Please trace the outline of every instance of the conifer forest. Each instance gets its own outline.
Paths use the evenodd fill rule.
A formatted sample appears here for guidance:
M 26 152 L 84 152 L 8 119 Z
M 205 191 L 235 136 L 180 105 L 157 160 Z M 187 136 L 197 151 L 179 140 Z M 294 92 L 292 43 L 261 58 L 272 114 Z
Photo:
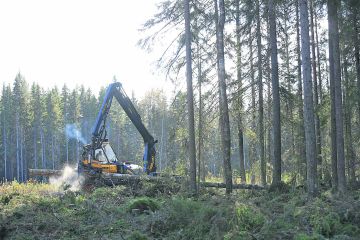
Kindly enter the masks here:
M 111 90 L 118 80 L 109 86 L 100 79 L 97 89 L 81 84 L 74 87 L 49 80 L 53 86 L 45 87 L 35 81 L 28 81 L 25 72 L 14 72 L 14 79 L 0 79 L 0 175 L 0 239 L 298 239 L 360 239 L 360 101 L 360 0 L 158 0 L 155 13 L 138 27 L 143 37 L 137 40 L 137 48 L 156 56 L 153 67 L 173 87 L 169 89 L 151 88 L 142 95 L 128 90 L 126 84 Z M 110 144 L 116 156 L 114 161 L 101 162 L 96 154 L 100 148 L 106 153 L 105 142 Z M 129 162 L 144 169 L 144 173 L 125 172 Z M 34 176 L 34 170 L 46 174 Z M 112 172 L 110 165 L 118 170 Z

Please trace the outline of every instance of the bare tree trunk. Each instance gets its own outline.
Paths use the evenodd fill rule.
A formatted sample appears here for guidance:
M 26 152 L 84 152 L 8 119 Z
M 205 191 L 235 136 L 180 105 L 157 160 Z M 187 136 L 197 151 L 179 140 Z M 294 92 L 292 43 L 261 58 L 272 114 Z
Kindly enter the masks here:
M 241 69 L 242 65 L 241 60 L 241 50 L 240 27 L 241 27 L 240 20 L 240 0 L 236 0 L 235 2 L 236 6 L 236 40 L 237 66 L 237 70 L 238 92 L 238 129 L 239 151 L 240 175 L 241 181 L 242 183 L 246 183 L 245 163 L 244 160 L 244 151 L 243 130 L 243 122 L 242 118 L 243 110 L 243 105 L 242 82 L 242 73 Z
M 255 132 L 256 130 L 256 104 L 255 77 L 254 71 L 253 54 L 253 49 L 252 40 L 253 42 L 252 34 L 252 30 L 250 26 L 249 33 L 249 41 L 248 39 L 249 44 L 249 48 L 250 54 L 249 53 L 250 63 L 250 69 L 251 89 L 251 113 L 252 117 L 251 122 L 251 130 Z M 254 165 L 256 157 L 256 152 L 255 141 L 251 139 L 249 142 L 249 157 L 250 177 L 255 179 L 253 166 Z
M 359 126 L 360 124 L 360 49 L 359 51 L 360 42 L 358 36 L 358 28 L 357 23 L 358 13 L 358 9 L 354 8 L 353 11 L 353 29 L 354 33 L 353 38 L 353 42 L 355 53 L 354 52 L 356 70 L 357 82 L 357 87 L 358 95 L 357 93 L 358 99 L 357 97 L 358 103 L 358 116 Z
M 223 35 L 225 20 L 225 5 L 224 0 L 219 0 L 219 10 L 218 9 L 217 0 L 214 0 L 215 4 L 216 25 L 217 55 L 218 70 L 219 90 L 219 97 L 220 119 L 220 127 L 222 147 L 223 160 L 224 170 L 226 189 L 226 193 L 229 194 L 232 192 L 232 174 L 230 157 L 231 151 L 231 141 L 229 120 L 228 103 L 226 89 L 225 69 L 224 48 L 224 33 Z M 218 10 L 220 14 L 218 16 Z
M 272 109 L 271 110 L 272 102 L 272 97 L 271 90 L 272 92 L 271 85 L 271 69 L 270 64 L 271 52 L 270 35 L 270 31 L 269 16 L 268 14 L 267 21 L 267 50 L 266 66 L 267 72 L 267 122 L 268 120 L 267 127 L 267 161 L 271 166 L 272 162 L 272 142 L 271 144 L 272 137 L 271 132 L 272 134 L 272 115 L 271 117 Z M 268 179 L 271 179 L 271 176 L 268 176 Z
M 46 143 L 45 142 L 43 130 L 42 128 L 40 131 L 40 138 L 42 150 L 42 169 L 46 169 L 46 163 L 45 148 Z
M 55 167 L 55 161 L 54 146 L 54 136 L 52 133 L 51 142 L 51 147 L 52 161 L 52 168 L 54 171 Z
M 272 154 L 272 146 L 271 141 L 272 137 L 271 132 L 272 127 L 271 124 L 271 106 L 272 102 L 271 91 L 271 81 L 270 66 L 270 62 L 269 60 L 267 64 L 268 66 L 268 73 L 267 92 L 267 104 L 268 108 L 267 117 L 268 121 L 267 134 L 267 161 L 270 165 L 271 164 Z M 271 176 L 268 176 L 268 179 L 271 179 Z
M 310 48 L 309 24 L 308 13 L 308 0 L 300 0 L 300 12 L 301 34 L 301 44 L 303 77 L 304 93 L 304 119 L 306 151 L 307 167 L 307 188 L 309 196 L 314 196 L 317 192 L 317 182 L 316 149 L 316 142 L 315 129 L 314 114 L 313 95 L 312 80 L 311 71 Z
M 306 174 L 306 162 L 305 139 L 304 118 L 303 105 L 303 101 L 302 94 L 303 96 L 302 83 L 302 77 L 301 62 L 300 39 L 300 29 L 299 22 L 300 24 L 299 13 L 299 0 L 297 0 L 296 7 L 296 27 L 297 49 L 296 47 L 297 55 L 297 64 L 298 64 L 297 68 L 298 76 L 297 74 L 298 82 L 298 89 L 297 91 L 299 107 L 298 105 L 299 122 L 298 131 L 299 136 L 298 139 L 298 151 L 299 157 L 298 162 L 299 174 L 301 175 L 302 179 L 303 180 L 300 180 L 305 182 L 307 177 Z
M 66 163 L 68 166 L 69 162 L 69 145 L 68 147 L 69 143 L 68 145 L 69 141 L 69 140 L 66 134 L 65 138 L 66 142 Z
M 20 130 L 20 169 L 21 181 L 24 182 L 24 157 L 23 152 L 24 143 L 23 139 L 24 139 L 23 129 L 21 125 Z
M 315 31 L 314 30 L 314 17 L 313 0 L 310 0 L 310 14 L 311 24 L 310 23 L 311 30 L 311 42 L 312 64 L 312 69 L 314 84 L 314 98 L 315 118 L 315 122 L 316 144 L 316 153 L 317 163 L 318 167 L 320 167 L 319 176 L 320 180 L 322 178 L 321 176 L 322 172 L 321 167 L 322 160 L 321 151 L 321 137 L 320 120 L 319 115 L 317 112 L 319 105 L 318 83 L 317 78 L 316 55 Z
M 336 135 L 336 118 L 335 113 L 336 115 L 335 108 L 335 96 L 334 75 L 333 68 L 334 63 L 333 56 L 333 52 L 329 50 L 329 63 L 330 87 L 331 109 L 331 156 L 332 178 L 332 186 L 333 190 L 337 190 L 338 186 L 338 182 L 337 163 L 337 154 Z M 329 46 L 333 45 L 332 44 L 332 40 L 330 38 L 329 40 Z
M 20 165 L 19 142 L 19 117 L 17 112 L 16 114 L 16 165 L 17 173 L 16 177 L 17 175 L 17 179 L 19 182 L 20 178 Z
M 342 195 L 346 190 L 345 166 L 344 151 L 344 145 L 343 122 L 342 97 L 340 60 L 339 41 L 338 21 L 337 12 L 337 0 L 328 0 L 328 10 L 329 32 L 329 42 L 331 41 L 331 45 L 329 44 L 329 52 L 332 51 L 333 57 L 333 70 L 333 74 L 335 105 L 336 134 L 337 165 L 338 185 L 338 190 Z
M 260 10 L 260 5 L 259 0 L 256 1 L 257 21 L 257 47 L 258 53 L 257 51 L 258 57 L 258 78 L 259 100 L 259 138 L 260 158 L 261 180 L 262 185 L 265 186 L 266 184 L 266 166 L 264 148 L 264 119 L 263 98 L 263 90 L 262 69 L 262 53 L 261 32 Z
M 352 183 L 355 183 L 356 179 L 355 178 L 355 161 L 356 157 L 353 145 L 352 128 L 351 124 L 352 114 L 352 106 L 350 98 L 350 90 L 352 86 L 350 85 L 348 71 L 348 62 L 346 58 L 347 57 L 345 57 L 343 65 L 344 73 L 345 84 L 344 103 L 345 110 L 344 114 L 345 114 L 344 118 L 345 132 L 346 156 L 347 161 L 347 172 L 350 179 L 348 180 Z
M 318 32 L 318 25 L 317 21 L 318 17 L 317 18 L 316 8 L 314 8 L 315 25 L 315 29 L 316 47 L 317 56 L 318 64 L 317 62 L 318 70 L 318 86 L 319 86 L 318 90 L 319 98 L 319 102 L 321 103 L 323 99 L 322 81 L 321 67 L 320 52 Z M 319 164 L 321 164 L 320 162 Z
M 189 130 L 188 128 L 189 138 L 189 150 L 190 172 L 190 190 L 192 194 L 196 194 L 197 190 L 196 181 L 196 152 L 195 139 L 194 116 L 193 97 L 192 74 L 192 67 L 191 46 L 191 42 L 190 19 L 190 11 L 189 0 L 185 0 L 184 3 L 185 25 L 185 30 L 186 52 L 186 68 L 187 90 L 187 96 L 188 118 L 188 124 Z
M 280 105 L 279 84 L 277 50 L 276 24 L 275 8 L 273 0 L 269 0 L 269 15 L 270 33 L 271 55 L 271 69 L 272 83 L 273 105 L 273 157 L 274 168 L 273 173 L 273 179 L 272 184 L 275 185 L 281 183 L 281 135 L 280 112 Z
M 286 58 L 285 62 L 286 68 L 286 78 L 285 76 L 286 82 L 287 90 L 291 95 L 292 91 L 291 75 L 290 70 L 290 49 L 289 51 L 290 44 L 289 35 L 287 31 L 288 30 L 289 14 L 289 3 L 286 1 L 284 1 L 285 6 L 284 9 L 284 14 L 285 18 L 284 18 L 285 38 L 285 50 Z M 287 102 L 286 111 L 289 119 L 290 125 L 290 133 L 291 151 L 291 155 L 294 156 L 295 154 L 295 143 L 294 128 L 293 105 L 293 100 L 290 98 Z
M 7 168 L 7 135 L 5 121 L 5 110 L 3 113 L 3 138 L 4 154 L 4 177 L 6 181 L 8 179 Z
M 198 76 L 199 96 L 199 109 L 198 138 L 198 142 L 199 140 L 198 147 L 198 180 L 199 184 L 201 179 L 204 183 L 206 174 L 204 161 L 202 151 L 204 145 L 203 142 L 203 113 L 202 92 L 202 69 L 201 56 L 199 51 L 198 64 Z M 200 46 L 198 46 L 198 49 L 200 49 Z
M 33 132 L 33 136 L 34 152 L 34 168 L 38 168 L 37 165 L 37 127 L 34 127 Z

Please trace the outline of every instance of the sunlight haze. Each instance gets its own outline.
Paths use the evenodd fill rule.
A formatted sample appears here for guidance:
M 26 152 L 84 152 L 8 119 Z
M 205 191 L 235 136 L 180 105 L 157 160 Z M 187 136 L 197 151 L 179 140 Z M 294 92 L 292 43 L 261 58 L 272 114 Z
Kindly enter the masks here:
M 61 88 L 65 82 L 71 89 L 82 84 L 86 87 L 90 87 L 97 94 L 101 86 L 107 86 L 112 80 L 114 75 L 123 85 L 128 94 L 134 92 L 137 97 L 142 96 L 148 90 L 155 88 L 163 89 L 168 92 L 171 84 L 165 81 L 165 77 L 158 72 L 154 63 L 159 55 L 155 53 L 148 53 L 135 45 L 144 34 L 138 31 L 146 20 L 156 13 L 156 4 L 160 0 L 143 0 L 121 1 L 110 0 L 102 1 L 70 0 L 60 1 L 36 0 L 37 1 L 15 0 L 15 1 L 0 1 L 0 83 L 12 83 L 19 70 L 29 83 L 36 82 L 46 89 L 56 85 Z

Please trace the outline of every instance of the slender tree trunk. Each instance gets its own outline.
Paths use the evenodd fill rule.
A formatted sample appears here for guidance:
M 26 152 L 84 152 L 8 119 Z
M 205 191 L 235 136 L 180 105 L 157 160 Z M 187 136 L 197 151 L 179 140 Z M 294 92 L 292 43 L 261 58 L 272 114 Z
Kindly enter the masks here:
M 339 46 L 339 38 L 337 8 L 337 4 L 338 4 L 336 0 L 328 0 L 329 39 L 331 39 L 331 46 L 329 43 L 329 52 L 333 50 L 333 71 L 334 83 L 335 109 L 336 131 L 336 138 L 337 160 L 338 187 L 338 191 L 342 194 L 344 194 L 346 190 L 345 166 L 344 147 L 343 119 L 341 83 L 340 53 Z
M 330 87 L 331 108 L 331 157 L 332 179 L 332 186 L 333 190 L 337 190 L 338 186 L 338 182 L 337 163 L 337 156 L 336 135 L 336 118 L 335 113 L 336 115 L 335 108 L 335 96 L 334 75 L 334 69 L 333 65 L 334 65 L 333 51 L 329 49 L 329 74 L 330 84 L 329 89 Z M 329 46 L 332 46 L 332 39 L 329 38 Z
M 16 178 L 19 182 L 20 178 L 20 164 L 19 147 L 19 120 L 18 113 L 16 113 L 16 168 L 17 176 L 16 174 L 17 178 Z
M 161 142 L 160 155 L 160 159 L 159 163 L 160 161 L 159 168 L 160 172 L 162 171 L 163 167 L 163 154 L 164 156 L 163 152 L 164 138 L 164 125 L 165 111 L 163 111 L 161 123 Z
M 23 129 L 21 125 L 20 130 L 20 170 L 21 182 L 24 182 L 24 161 L 23 150 L 24 144 L 23 137 L 24 139 Z
M 313 95 L 312 80 L 311 71 L 310 48 L 309 24 L 308 11 L 308 0 L 300 0 L 300 13 L 301 35 L 301 44 L 303 77 L 304 95 L 304 121 L 306 145 L 307 173 L 307 189 L 310 196 L 314 196 L 317 192 L 317 181 L 316 148 L 316 143 L 314 115 Z
M 228 103 L 226 89 L 225 69 L 224 48 L 224 33 L 223 35 L 225 20 L 225 5 L 224 0 L 219 0 L 219 11 L 218 8 L 217 0 L 214 0 L 215 4 L 216 26 L 217 57 L 218 69 L 219 91 L 219 97 L 220 119 L 220 127 L 222 147 L 223 160 L 224 170 L 226 189 L 226 193 L 229 194 L 232 192 L 232 174 L 230 157 L 231 151 L 231 141 L 229 120 Z M 220 13 L 218 16 L 218 12 Z
M 320 50 L 320 46 L 319 48 L 320 42 L 319 44 L 318 29 L 317 25 L 318 27 L 317 19 L 318 19 L 317 15 L 316 8 L 314 8 L 315 27 L 316 48 L 317 56 L 318 64 L 317 62 L 318 72 L 318 86 L 319 102 L 321 103 L 323 99 L 322 81 L 321 67 Z M 321 164 L 320 162 L 319 164 Z
M 272 83 L 273 105 L 273 157 L 274 168 L 273 173 L 273 179 L 272 184 L 275 185 L 279 184 L 281 181 L 281 135 L 280 112 L 280 105 L 279 84 L 277 50 L 276 22 L 275 9 L 274 2 L 273 0 L 269 0 L 269 15 L 270 33 L 271 55 L 271 71 Z
M 24 168 L 23 172 L 24 176 L 24 181 L 27 181 L 28 179 L 27 171 L 28 167 L 27 152 L 27 144 L 24 144 L 23 152 L 24 162 Z M 24 138 L 24 142 L 26 142 L 25 140 L 25 136 Z
M 319 178 L 321 179 L 322 170 L 321 167 L 322 160 L 321 151 L 321 137 L 320 120 L 318 112 L 319 104 L 318 83 L 317 79 L 318 79 L 317 73 L 316 60 L 316 49 L 314 25 L 314 17 L 313 0 L 310 0 L 310 17 L 311 21 L 310 25 L 311 31 L 311 42 L 312 64 L 312 69 L 314 85 L 314 97 L 315 119 L 315 123 L 316 145 L 316 151 L 317 164 L 320 169 L 319 174 Z
M 356 70 L 357 84 L 357 93 L 358 91 L 357 98 L 358 116 L 359 126 L 360 124 L 360 48 L 359 50 L 360 42 L 358 36 L 358 28 L 357 23 L 358 13 L 358 9 L 354 7 L 353 12 L 353 33 L 354 31 L 353 39 L 353 43 L 355 52 L 354 53 Z
M 52 161 L 52 168 L 54 171 L 55 167 L 55 160 L 54 145 L 54 136 L 52 133 L 51 142 L 51 147 Z
M 9 173 L 9 179 L 11 180 L 15 180 L 14 171 L 14 163 L 10 158 L 9 163 L 9 170 L 8 175 Z M 9 134 L 9 143 L 13 143 L 14 139 L 13 139 L 14 137 Z M 11 145 L 12 144 L 8 144 L 8 150 L 9 154 L 13 151 Z M 16 149 L 16 146 L 15 147 Z
M 249 32 L 249 41 L 248 39 L 249 44 L 249 48 L 250 54 L 249 52 L 250 64 L 250 69 L 251 89 L 251 118 L 252 116 L 251 123 L 251 130 L 255 132 L 256 130 L 256 110 L 255 112 L 256 106 L 256 102 L 255 81 L 254 67 L 253 58 L 253 47 L 252 43 L 253 39 L 252 33 L 252 29 L 250 27 Z M 255 144 L 253 139 L 250 139 L 249 144 L 249 158 L 250 176 L 251 178 L 255 177 L 254 175 L 254 171 L 253 166 L 255 162 L 256 156 L 256 149 Z
M 45 145 L 44 136 L 43 129 L 41 129 L 40 132 L 40 139 L 42 151 L 41 150 L 42 157 L 41 155 L 42 165 L 42 169 L 46 169 L 46 165 L 45 152 Z
M 271 90 L 271 86 L 270 61 L 267 61 L 268 68 L 268 72 L 267 91 L 267 104 L 268 108 L 267 115 L 268 122 L 267 133 L 268 137 L 267 135 L 267 161 L 270 165 L 271 164 L 272 154 L 272 150 L 271 145 L 272 147 L 271 141 L 272 137 L 271 132 L 272 127 L 271 124 L 271 109 L 272 103 Z M 272 178 L 270 177 L 272 176 L 268 176 L 268 179 Z M 267 59 L 270 60 L 270 59 L 271 58 Z
M 270 37 L 270 33 L 269 14 L 267 17 L 267 53 L 266 60 L 267 90 L 267 141 L 267 161 L 271 166 L 272 164 L 272 142 L 271 144 L 272 137 L 271 132 L 272 134 L 272 115 L 271 117 L 272 110 L 271 105 L 272 107 L 272 95 L 271 90 L 272 92 L 271 85 L 271 69 L 270 65 L 271 51 Z M 268 179 L 271 179 L 271 176 L 268 176 Z
M 350 98 L 350 91 L 351 87 L 349 79 L 348 70 L 348 62 L 345 56 L 343 67 L 344 71 L 345 87 L 344 101 L 345 113 L 344 119 L 345 131 L 346 155 L 347 163 L 347 171 L 349 178 L 349 180 L 352 184 L 356 182 L 355 175 L 355 161 L 356 157 L 353 145 L 352 128 L 351 120 L 352 118 L 352 106 Z
M 240 172 L 241 183 L 246 183 L 245 163 L 244 158 L 244 150 L 243 127 L 243 122 L 242 118 L 243 110 L 243 106 L 242 83 L 242 71 L 241 66 L 242 68 L 241 55 L 241 48 L 240 29 L 241 25 L 240 20 L 240 0 L 236 0 L 235 2 L 236 8 L 236 46 L 237 60 L 237 64 L 236 68 L 237 70 L 238 92 L 238 127 L 239 154 Z
M 287 90 L 291 95 L 292 91 L 291 73 L 290 70 L 290 43 L 288 31 L 289 15 L 289 3 L 286 1 L 284 1 L 285 6 L 284 8 L 284 12 L 285 20 L 284 18 L 285 38 L 285 50 L 286 58 L 285 62 L 286 68 L 286 77 L 285 77 L 287 85 Z M 290 126 L 290 135 L 291 151 L 291 155 L 294 156 L 295 154 L 295 143 L 294 128 L 293 105 L 293 100 L 291 97 L 287 102 L 287 114 L 289 118 Z
M 69 165 L 69 145 L 68 147 L 69 143 L 69 140 L 66 134 L 65 138 L 66 144 L 66 164 Z
M 34 168 L 37 169 L 37 127 L 34 127 L 33 137 L 34 151 Z
M 190 189 L 193 194 L 196 194 L 197 190 L 196 181 L 196 152 L 195 139 L 194 116 L 193 97 L 192 74 L 192 68 L 191 45 L 191 41 L 190 18 L 190 11 L 189 0 L 184 0 L 185 27 L 186 54 L 186 68 L 187 90 L 187 96 L 188 118 L 189 144 L 189 150 L 190 172 Z
M 302 181 L 305 182 L 307 177 L 306 174 L 306 162 L 305 139 L 304 118 L 303 105 L 303 101 L 302 94 L 303 96 L 302 83 L 302 77 L 301 62 L 300 39 L 300 29 L 299 22 L 300 24 L 299 13 L 299 0 L 297 0 L 296 7 L 296 30 L 297 46 L 296 50 L 297 54 L 297 67 L 298 91 L 297 89 L 298 101 L 299 104 L 298 109 L 299 118 L 298 135 L 299 135 L 298 140 L 298 152 L 299 156 L 298 163 L 299 173 L 302 178 L 301 182 Z
M 7 168 L 7 134 L 5 120 L 5 111 L 3 111 L 3 138 L 4 154 L 4 179 L 6 180 L 8 179 Z
M 199 143 L 198 146 L 198 163 L 199 161 L 198 170 L 198 179 L 204 182 L 205 180 L 206 173 L 203 155 L 202 152 L 204 146 L 203 141 L 203 112 L 202 93 L 202 69 L 201 58 L 199 54 L 198 65 L 198 74 L 199 80 L 198 78 L 199 92 L 199 114 L 198 139 Z
M 256 1 L 257 21 L 257 39 L 258 69 L 258 78 L 259 100 L 259 138 L 260 158 L 261 180 L 262 185 L 266 185 L 266 166 L 264 148 L 264 117 L 263 96 L 263 90 L 262 69 L 262 49 L 261 36 L 260 5 L 259 0 Z

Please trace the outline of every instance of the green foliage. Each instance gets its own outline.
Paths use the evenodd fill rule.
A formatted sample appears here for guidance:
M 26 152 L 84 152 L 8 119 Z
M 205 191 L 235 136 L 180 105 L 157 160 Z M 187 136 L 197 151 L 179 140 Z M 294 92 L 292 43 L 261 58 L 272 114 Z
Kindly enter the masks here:
M 235 217 L 236 225 L 239 226 L 240 231 L 251 231 L 255 232 L 259 230 L 263 225 L 265 222 L 265 217 L 257 210 L 247 205 L 243 204 L 239 204 L 235 209 Z
M 130 186 L 119 186 L 111 188 L 97 188 L 92 192 L 58 192 L 48 184 L 29 183 L 25 184 L 15 183 L 0 185 L 0 236 L 5 239 L 9 236 L 13 239 L 45 239 L 51 234 L 56 239 L 84 239 L 93 238 L 118 239 L 122 237 L 126 239 L 237 239 L 294 239 L 301 240 L 324 239 L 358 239 L 360 235 L 359 225 L 360 217 L 360 204 L 357 199 L 358 192 L 350 192 L 348 197 L 340 199 L 329 191 L 314 199 L 308 199 L 306 194 L 301 190 L 294 190 L 284 194 L 273 192 L 240 190 L 230 196 L 225 197 L 223 191 L 202 189 L 200 196 L 196 199 L 186 197 L 182 192 L 166 195 L 157 194 L 156 198 L 140 195 L 153 190 L 155 185 L 149 184 L 141 185 L 142 189 L 138 191 Z M 139 209 L 136 213 L 131 209 Z M 148 214 L 133 214 L 143 212 Z
M 135 209 L 137 209 L 141 211 L 139 212 L 150 211 L 155 211 L 159 209 L 160 205 L 153 199 L 146 197 L 139 197 L 141 198 L 136 198 L 132 200 L 128 203 L 127 210 L 130 212 Z
M 319 240 L 326 239 L 320 235 L 314 234 L 316 235 L 312 235 L 310 236 L 304 233 L 299 233 L 301 234 L 297 234 L 294 238 L 294 240 Z
M 275 184 L 271 184 L 269 188 L 269 192 L 286 193 L 288 193 L 290 189 L 290 186 L 282 181 L 280 182 Z
M 311 221 L 314 227 L 315 231 L 322 235 L 326 237 L 330 237 L 334 236 L 335 233 L 339 231 L 341 226 L 339 217 L 336 213 L 332 212 L 324 216 L 313 216 L 315 217 Z
M 158 237 L 166 235 L 172 236 L 172 239 L 217 239 L 228 229 L 228 224 L 225 216 L 227 211 L 222 204 L 215 206 L 210 201 L 209 203 L 197 201 L 186 198 L 174 198 L 165 203 L 158 213 L 159 214 L 153 216 L 154 221 L 151 225 L 154 230 L 154 235 Z
M 149 238 L 145 237 L 147 236 L 137 231 L 133 232 L 127 239 L 132 240 L 146 240 Z

